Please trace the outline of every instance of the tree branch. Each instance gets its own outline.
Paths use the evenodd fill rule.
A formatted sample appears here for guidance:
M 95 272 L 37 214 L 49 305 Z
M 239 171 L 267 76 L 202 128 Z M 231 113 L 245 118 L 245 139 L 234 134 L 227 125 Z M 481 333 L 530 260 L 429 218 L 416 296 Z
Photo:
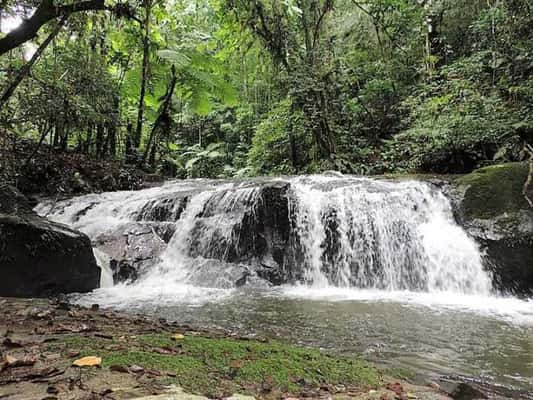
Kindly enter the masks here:
M 130 8 L 120 4 L 114 7 L 107 7 L 104 0 L 86 0 L 63 6 L 56 6 L 53 0 L 42 0 L 38 7 L 30 18 L 23 20 L 22 24 L 10 32 L 0 40 L 0 56 L 30 40 L 36 37 L 42 26 L 55 19 L 61 17 L 67 17 L 73 13 L 95 10 L 95 11 L 108 10 L 113 11 L 117 16 L 133 18 L 133 13 Z
M 0 101 L 0 111 L 15 91 L 24 78 L 29 74 L 32 67 L 33 66 L 50 43 L 57 35 L 60 31 L 64 25 L 68 17 L 64 15 L 55 28 L 43 42 L 35 52 L 29 61 L 22 67 L 13 81 L 5 90 L 2 94 Z

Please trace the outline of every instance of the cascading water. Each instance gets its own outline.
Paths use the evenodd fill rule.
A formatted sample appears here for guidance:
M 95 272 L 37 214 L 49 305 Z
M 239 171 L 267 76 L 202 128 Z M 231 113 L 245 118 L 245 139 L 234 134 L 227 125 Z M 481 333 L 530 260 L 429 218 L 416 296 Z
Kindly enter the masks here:
M 283 180 L 289 188 L 278 196 L 287 198 L 287 239 L 283 256 L 276 268 L 285 273 L 285 283 L 300 281 L 315 288 L 326 287 L 377 289 L 391 291 L 406 290 L 432 292 L 445 291 L 467 294 L 489 295 L 491 288 L 491 277 L 484 271 L 478 246 L 454 221 L 450 202 L 440 191 L 428 184 L 414 181 L 397 182 L 348 177 L 312 176 Z M 107 236 L 128 236 L 125 245 L 136 250 L 143 245 L 142 234 L 164 230 L 158 237 L 157 247 L 166 240 L 150 268 L 141 268 L 141 276 L 134 286 L 173 290 L 171 285 L 182 284 L 218 288 L 233 288 L 241 276 L 274 258 L 272 254 L 254 254 L 265 250 L 269 244 L 260 245 L 269 229 L 258 217 L 265 201 L 263 181 L 234 182 L 198 181 L 171 182 L 161 187 L 137 192 L 122 192 L 86 196 L 59 204 L 38 206 L 40 213 L 84 231 L 98 244 Z
M 292 210 L 294 217 L 294 230 L 303 251 L 305 267 L 305 280 L 315 287 L 331 286 L 381 289 L 385 290 L 448 291 L 463 293 L 488 295 L 491 290 L 491 277 L 484 271 L 478 246 L 454 221 L 450 202 L 443 194 L 424 183 L 411 181 L 403 182 L 391 182 L 361 178 L 343 179 L 313 177 L 297 179 L 291 186 Z

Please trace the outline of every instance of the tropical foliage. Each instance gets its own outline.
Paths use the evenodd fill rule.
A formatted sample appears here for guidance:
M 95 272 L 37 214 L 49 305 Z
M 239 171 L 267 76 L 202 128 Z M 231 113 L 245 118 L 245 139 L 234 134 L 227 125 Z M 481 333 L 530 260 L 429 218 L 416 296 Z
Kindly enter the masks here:
M 523 142 L 533 142 L 533 6 L 522 0 L 152 0 L 117 2 L 112 0 L 44 1 L 10 0 L 0 9 L 4 36 L 0 41 L 0 81 L 2 88 L 0 123 L 3 128 L 65 150 L 74 150 L 104 159 L 114 159 L 176 177 L 223 177 L 253 175 L 310 173 L 332 169 L 347 173 L 378 173 L 402 171 L 466 172 L 483 165 L 520 158 Z M 35 22 L 39 10 L 48 10 L 47 18 L 38 21 L 37 36 L 21 39 L 20 31 L 29 29 L 25 21 L 17 34 L 7 32 L 17 18 Z

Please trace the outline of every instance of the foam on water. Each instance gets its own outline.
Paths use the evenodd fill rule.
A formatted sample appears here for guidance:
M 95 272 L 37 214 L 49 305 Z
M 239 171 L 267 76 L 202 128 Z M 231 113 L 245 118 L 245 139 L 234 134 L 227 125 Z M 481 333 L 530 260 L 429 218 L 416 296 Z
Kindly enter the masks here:
M 440 310 L 453 310 L 461 312 L 472 313 L 490 318 L 503 320 L 514 325 L 533 326 L 533 300 L 522 300 L 512 297 L 476 295 L 467 295 L 444 291 L 440 292 L 389 291 L 369 289 L 337 288 L 335 287 L 317 288 L 301 285 L 285 286 L 277 295 L 293 298 L 307 299 L 313 301 L 346 302 L 391 302 L 403 304 L 407 306 L 420 306 L 432 309 L 436 312 Z

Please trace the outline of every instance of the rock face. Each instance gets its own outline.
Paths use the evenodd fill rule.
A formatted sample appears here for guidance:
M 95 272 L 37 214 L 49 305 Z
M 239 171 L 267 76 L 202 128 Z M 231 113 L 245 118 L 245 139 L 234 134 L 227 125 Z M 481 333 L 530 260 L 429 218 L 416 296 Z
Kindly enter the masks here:
M 0 185 L 0 296 L 15 297 L 44 297 L 64 293 L 89 291 L 99 287 L 100 269 L 96 263 L 89 238 L 83 234 L 60 224 L 49 221 L 36 215 L 24 197 L 15 188 Z
M 524 163 L 510 163 L 483 168 L 457 179 L 454 184 L 459 194 L 459 199 L 457 211 L 459 221 L 482 245 L 485 251 L 485 258 L 487 267 L 493 274 L 495 287 L 505 293 L 510 293 L 523 296 L 533 296 L 533 211 L 522 194 L 523 187 L 528 175 L 528 166 Z M 533 188 L 529 188 L 528 196 L 533 199 Z

